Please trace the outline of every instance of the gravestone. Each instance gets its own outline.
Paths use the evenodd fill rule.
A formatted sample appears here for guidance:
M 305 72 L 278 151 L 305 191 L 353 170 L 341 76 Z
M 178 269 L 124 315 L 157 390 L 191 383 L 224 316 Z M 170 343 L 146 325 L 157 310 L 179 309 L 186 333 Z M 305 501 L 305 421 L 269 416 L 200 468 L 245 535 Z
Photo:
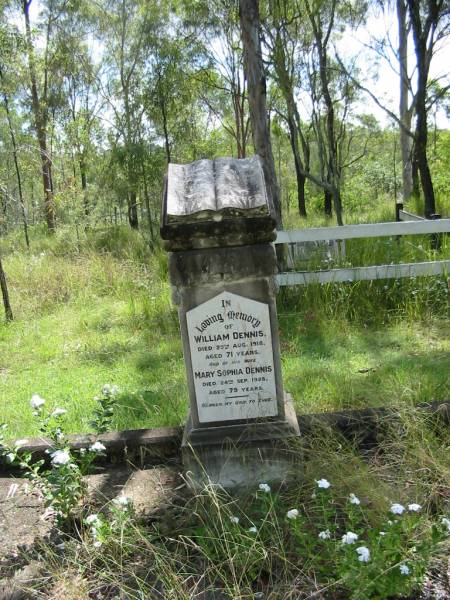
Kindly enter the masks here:
M 252 481 L 281 481 L 293 465 L 286 445 L 300 434 L 291 398 L 283 392 L 275 296 L 276 255 L 272 243 L 276 236 L 273 210 L 267 193 L 260 158 L 255 156 L 247 159 L 218 158 L 213 161 L 201 160 L 188 165 L 170 164 L 165 184 L 161 234 L 169 254 L 169 270 L 173 300 L 178 306 L 190 401 L 190 409 L 182 444 L 183 462 L 193 488 L 209 481 L 228 487 L 248 484 Z

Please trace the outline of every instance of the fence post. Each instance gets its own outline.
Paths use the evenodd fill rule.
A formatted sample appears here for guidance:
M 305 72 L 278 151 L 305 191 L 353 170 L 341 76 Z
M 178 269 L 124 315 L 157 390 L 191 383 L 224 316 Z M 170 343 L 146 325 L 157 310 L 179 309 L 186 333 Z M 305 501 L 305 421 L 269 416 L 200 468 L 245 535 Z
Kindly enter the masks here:
M 441 247 L 441 242 L 442 238 L 440 233 L 433 233 L 431 237 L 431 248 L 434 250 L 439 251 Z M 433 213 L 429 217 L 430 220 L 436 220 L 441 219 L 441 215 Z
M 401 221 L 400 216 L 400 210 L 403 210 L 404 204 L 403 206 L 403 202 L 400 202 L 396 201 L 395 208 L 395 218 L 396 222 L 400 222 Z M 400 244 L 401 236 L 396 236 L 395 240 L 397 244 Z

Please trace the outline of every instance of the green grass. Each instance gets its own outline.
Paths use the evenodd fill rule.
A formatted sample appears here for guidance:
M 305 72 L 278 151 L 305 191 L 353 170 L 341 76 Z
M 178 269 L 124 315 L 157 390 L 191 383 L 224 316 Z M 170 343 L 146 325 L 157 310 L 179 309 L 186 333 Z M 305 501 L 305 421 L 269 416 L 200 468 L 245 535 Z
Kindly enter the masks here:
M 298 412 L 306 413 L 389 405 L 397 407 L 445 398 L 448 393 L 448 374 L 450 370 L 449 349 L 450 329 L 447 321 L 414 324 L 405 322 L 389 324 L 379 328 L 333 321 L 317 324 L 310 322 L 296 328 L 291 328 L 292 318 L 279 315 L 282 331 L 282 348 L 285 388 L 293 392 Z
M 38 583 L 41 596 L 79 599 L 92 595 L 133 599 L 154 598 L 194 599 L 199 591 L 228 600 L 246 600 L 259 597 L 275 600 L 312 597 L 355 600 L 418 598 L 426 574 L 433 593 L 444 587 L 450 539 L 441 523 L 442 516 L 448 514 L 448 432 L 430 416 L 410 408 L 399 412 L 399 421 L 379 423 L 386 431 L 375 452 L 361 453 L 359 448 L 326 426 L 319 427 L 290 448 L 293 453 L 298 452 L 298 463 L 289 478 L 289 484 L 269 492 L 259 490 L 257 484 L 240 493 L 228 493 L 214 486 L 206 486 L 195 495 L 182 486 L 157 506 L 152 506 L 151 516 L 118 511 L 113 503 L 96 500 L 94 505 L 84 506 L 77 518 L 77 526 L 60 534 L 65 543 L 63 552 L 44 542 L 38 546 L 44 576 Z M 406 512 L 397 522 L 390 509 L 393 502 L 421 504 L 419 513 Z M 356 549 L 359 544 L 370 548 L 370 561 L 363 564 L 358 562 Z M 358 544 L 344 546 L 340 539 L 349 530 L 359 535 Z M 99 514 L 101 523 L 92 529 L 85 519 L 91 513 Z M 323 478 L 332 483 L 329 490 L 318 489 L 317 480 Z M 400 564 L 407 564 L 412 571 L 408 578 L 401 576 Z M 360 498 L 360 505 L 354 506 L 349 501 L 350 493 Z M 319 531 L 330 531 L 330 539 L 320 541 Z M 286 516 L 294 508 L 299 512 L 294 520 Z
M 324 425 L 299 441 L 301 472 L 264 509 L 252 489 L 247 496 L 220 496 L 211 488 L 194 497 L 182 489 L 174 499 L 157 508 L 151 519 L 133 520 L 111 533 L 100 550 L 93 547 L 93 539 L 81 521 L 72 534 L 63 533 L 66 547 L 62 553 L 47 545 L 38 549 L 44 558 L 45 582 L 39 592 L 53 597 L 78 598 L 96 591 L 112 597 L 143 598 L 163 590 L 166 597 L 192 599 L 194 589 L 220 589 L 230 598 L 245 600 L 261 590 L 267 598 L 287 600 L 303 593 L 329 593 L 332 598 L 376 598 L 367 591 L 379 575 L 383 579 L 385 554 L 378 554 L 381 564 L 378 572 L 375 563 L 377 541 L 370 536 L 386 523 L 390 502 L 419 502 L 423 507 L 420 527 L 388 568 L 398 569 L 398 560 L 418 564 L 414 548 L 448 510 L 448 431 L 429 416 L 413 408 L 416 403 L 449 398 L 450 332 L 447 278 L 436 277 L 321 285 L 281 289 L 277 298 L 284 386 L 293 395 L 299 414 L 374 406 L 390 406 L 398 409 L 399 421 L 381 423 L 378 451 L 366 453 Z M 24 437 L 37 433 L 28 405 L 32 393 L 39 393 L 50 405 L 66 408 L 65 432 L 88 432 L 96 395 L 106 382 L 121 388 L 113 428 L 151 427 L 182 424 L 186 417 L 188 400 L 176 307 L 171 305 L 166 254 L 158 249 L 151 254 L 136 233 L 118 229 L 95 237 L 92 232 L 77 246 L 70 231 L 60 232 L 53 240 L 36 233 L 30 257 L 13 236 L 3 241 L 4 263 L 9 282 L 15 321 L 0 324 L 0 420 L 10 423 L 10 436 Z M 360 526 L 361 543 L 371 545 L 373 576 L 357 577 L 361 567 L 352 553 L 355 570 L 349 574 L 342 560 L 341 534 Z M 326 556 L 317 545 L 317 531 L 328 526 L 316 501 L 314 480 L 324 476 L 332 482 L 332 549 Z M 407 245 L 377 244 L 373 240 L 356 246 L 351 259 L 389 261 L 394 252 L 400 261 L 410 250 Z M 448 545 L 442 544 L 425 563 L 434 576 L 443 572 Z M 361 497 L 363 511 L 360 524 L 347 522 L 348 493 Z M 307 536 L 297 537 L 285 511 L 298 507 Z M 107 525 L 117 523 L 107 515 L 112 507 L 96 505 L 89 510 L 104 513 Z M 240 515 L 239 526 L 231 525 L 230 515 Z M 247 531 L 253 522 L 258 528 L 257 536 Z M 421 586 L 421 574 L 413 583 Z
M 91 232 L 78 249 L 71 231 L 61 232 L 53 240 L 34 233 L 32 255 L 27 255 L 13 236 L 3 242 L 4 264 L 8 278 L 15 319 L 11 324 L 0 324 L 0 419 L 9 423 L 11 435 L 25 436 L 37 434 L 28 405 L 32 394 L 37 393 L 53 405 L 68 409 L 67 428 L 71 433 L 88 431 L 95 396 L 105 383 L 117 384 L 120 390 L 114 428 L 158 427 L 183 423 L 187 411 L 188 399 L 176 308 L 171 304 L 165 252 L 158 250 L 150 254 L 139 235 L 123 228 L 95 236 Z M 445 278 L 434 277 L 386 281 L 319 285 L 281 290 L 278 299 L 284 386 L 293 395 L 298 412 L 303 413 L 386 405 L 401 406 L 448 397 L 449 350 L 448 287 Z M 392 248 L 399 253 L 396 243 L 382 244 L 370 240 L 360 248 L 366 257 L 373 251 L 379 260 L 389 258 Z

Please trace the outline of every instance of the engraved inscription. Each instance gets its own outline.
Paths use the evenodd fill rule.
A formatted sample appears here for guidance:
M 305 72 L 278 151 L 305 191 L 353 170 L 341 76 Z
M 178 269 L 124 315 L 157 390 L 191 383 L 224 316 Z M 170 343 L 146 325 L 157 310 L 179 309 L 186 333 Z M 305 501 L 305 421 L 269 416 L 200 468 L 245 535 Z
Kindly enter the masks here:
M 192 373 L 200 423 L 246 419 L 255 419 L 278 415 L 269 310 L 267 304 L 227 292 L 221 294 L 187 312 L 187 326 L 192 365 Z

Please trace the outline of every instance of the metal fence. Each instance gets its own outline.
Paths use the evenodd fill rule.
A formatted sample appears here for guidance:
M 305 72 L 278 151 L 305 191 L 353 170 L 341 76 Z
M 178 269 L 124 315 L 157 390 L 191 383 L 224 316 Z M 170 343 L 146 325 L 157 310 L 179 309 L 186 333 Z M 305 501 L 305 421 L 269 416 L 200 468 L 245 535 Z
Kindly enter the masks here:
M 308 228 L 299 230 L 279 231 L 274 244 L 285 244 L 293 246 L 307 242 L 314 242 L 332 240 L 339 241 L 353 239 L 425 234 L 442 234 L 450 232 L 450 219 L 427 220 L 420 218 L 403 221 L 369 224 L 349 225 L 337 227 Z M 450 260 L 437 260 L 435 261 L 370 266 L 364 267 L 342 268 L 314 271 L 287 271 L 278 274 L 277 278 L 279 286 L 306 285 L 313 283 L 348 282 L 367 280 L 385 279 L 446 274 L 450 272 Z M 413 214 L 402 211 L 401 217 L 404 218 Z

